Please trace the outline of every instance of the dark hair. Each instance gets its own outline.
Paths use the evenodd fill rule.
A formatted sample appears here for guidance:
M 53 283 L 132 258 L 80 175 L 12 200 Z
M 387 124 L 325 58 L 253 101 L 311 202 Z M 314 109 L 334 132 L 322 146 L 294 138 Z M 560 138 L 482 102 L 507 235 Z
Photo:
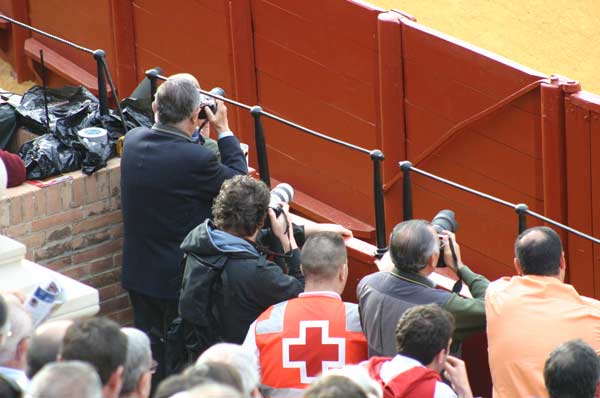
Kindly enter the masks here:
M 188 74 L 178 74 L 170 77 L 164 82 L 160 86 L 156 92 L 155 101 L 157 109 L 157 117 L 159 122 L 163 124 L 173 125 L 178 123 L 193 115 L 193 112 L 197 110 L 201 104 L 201 98 L 198 89 L 197 83 L 194 77 Z
M 545 363 L 544 370 L 544 376 L 545 384 L 551 398 L 593 398 L 600 376 L 600 361 L 596 353 L 593 348 L 581 340 L 577 339 L 566 342 L 555 349 L 549 356 Z
M 320 377 L 307 388 L 304 393 L 304 398 L 367 398 L 366 392 L 357 384 L 347 377 L 336 375 L 326 376 Z
M 347 252 L 344 240 L 340 234 L 328 231 L 329 232 L 320 232 L 310 236 L 306 241 L 301 252 L 301 261 L 305 278 L 310 279 L 331 279 L 337 275 L 342 265 L 347 263 Z
M 454 318 L 452 314 L 444 310 L 436 304 L 426 304 L 412 307 L 405 311 L 398 322 L 395 333 L 397 351 L 401 354 L 417 360 L 424 365 L 430 364 L 438 353 L 443 349 L 447 349 L 451 338 L 454 332 L 455 324 Z
M 6 303 L 4 298 L 0 293 L 0 330 L 5 325 L 7 318 L 7 314 L 8 312 Z
M 556 232 L 548 227 L 534 227 L 526 230 L 517 237 L 515 244 L 515 254 L 521 266 L 523 273 L 527 275 L 532 275 L 553 276 L 558 274 L 560 269 L 560 262 L 562 254 L 562 246 L 560 238 Z
M 424 220 L 409 220 L 397 224 L 390 235 L 390 256 L 393 263 L 399 270 L 417 272 L 425 267 L 431 256 L 439 250 L 439 244 L 433 232 L 433 228 L 429 222 Z
M 117 323 L 107 318 L 101 317 L 87 319 L 76 321 L 68 328 L 63 339 L 60 355 L 63 360 L 79 360 L 90 363 L 97 371 L 103 386 L 106 385 L 111 375 L 116 371 L 118 367 L 125 365 L 127 350 L 127 337 L 121 331 Z
M 267 213 L 270 196 L 270 190 L 264 182 L 254 179 L 246 175 L 242 176 L 236 176 L 224 182 L 218 195 L 215 200 L 212 208 L 214 223 L 220 229 L 240 237 L 245 237 L 253 235 L 262 225 Z

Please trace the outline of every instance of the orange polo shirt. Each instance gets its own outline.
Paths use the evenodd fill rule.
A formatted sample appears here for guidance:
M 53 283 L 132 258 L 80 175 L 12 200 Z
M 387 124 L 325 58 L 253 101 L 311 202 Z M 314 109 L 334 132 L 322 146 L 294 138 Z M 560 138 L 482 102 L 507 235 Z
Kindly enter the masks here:
M 501 279 L 491 283 L 487 290 L 485 299 L 489 360 L 492 377 L 494 398 L 516 398 L 547 397 L 543 376 L 543 368 L 548 355 L 559 345 L 569 340 L 580 338 L 600 353 L 600 302 L 586 297 L 580 296 L 572 286 L 552 277 L 529 275 Z

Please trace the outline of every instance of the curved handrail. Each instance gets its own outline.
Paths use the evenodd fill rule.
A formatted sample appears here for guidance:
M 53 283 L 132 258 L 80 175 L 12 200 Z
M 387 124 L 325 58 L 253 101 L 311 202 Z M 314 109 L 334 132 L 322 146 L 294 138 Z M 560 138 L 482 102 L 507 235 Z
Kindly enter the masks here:
M 249 111 L 254 119 L 255 133 L 255 141 L 260 177 L 266 184 L 270 186 L 270 179 L 266 147 L 263 129 L 260 117 L 263 116 L 313 136 L 345 147 L 361 153 L 369 155 L 373 163 L 373 181 L 377 252 L 376 251 L 375 256 L 380 259 L 387 250 L 386 243 L 386 233 L 383 188 L 381 173 L 381 163 L 384 159 L 384 154 L 378 149 L 370 150 L 329 136 L 323 133 L 310 129 L 271 113 L 265 111 L 258 105 L 252 106 L 200 89 L 198 90 L 203 94 L 221 100 L 226 103 L 236 106 Z M 157 85 L 157 80 L 167 80 L 168 78 L 160 74 L 158 70 L 151 69 L 145 72 L 147 77 L 150 81 L 151 93 L 152 98 L 154 97 Z
M 405 177 L 405 181 L 410 181 L 409 173 L 414 172 L 434 180 L 464 191 L 507 207 L 513 208 L 518 215 L 519 229 L 519 233 L 523 232 L 526 228 L 525 216 L 528 215 L 595 243 L 600 244 L 600 239 L 594 237 L 535 212 L 529 210 L 527 205 L 522 203 L 518 204 L 513 203 L 465 186 L 420 169 L 413 166 L 410 161 L 400 161 L 399 166 Z M 412 193 L 405 189 L 403 195 L 403 204 L 405 211 L 404 216 L 404 220 L 412 219 Z

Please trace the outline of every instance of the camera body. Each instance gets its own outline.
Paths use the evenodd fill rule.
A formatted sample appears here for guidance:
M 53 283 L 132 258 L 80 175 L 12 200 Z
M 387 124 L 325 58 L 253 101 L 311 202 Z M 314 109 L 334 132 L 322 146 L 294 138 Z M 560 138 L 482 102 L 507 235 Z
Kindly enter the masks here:
M 214 115 L 217 111 L 217 102 L 213 97 L 200 93 L 201 97 L 201 109 L 198 116 L 199 119 L 208 119 L 204 108 L 209 107 Z M 217 95 L 223 97 L 225 96 L 225 92 L 221 87 L 216 87 L 208 91 L 212 94 Z
M 431 223 L 436 230 L 439 235 L 445 230 L 455 233 L 458 227 L 458 224 L 455 218 L 455 213 L 451 210 L 444 209 L 438 212 L 434 217 L 431 222 Z M 444 261 L 444 248 L 440 248 L 440 252 L 438 260 L 437 267 L 446 267 L 447 265 Z

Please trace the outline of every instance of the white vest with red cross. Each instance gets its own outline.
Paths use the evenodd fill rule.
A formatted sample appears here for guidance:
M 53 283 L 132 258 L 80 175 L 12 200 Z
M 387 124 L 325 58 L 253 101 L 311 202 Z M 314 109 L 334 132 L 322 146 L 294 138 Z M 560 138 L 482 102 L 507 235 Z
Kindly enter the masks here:
M 300 297 L 274 305 L 260 315 L 255 324 L 256 345 L 260 353 L 260 361 L 262 377 L 261 389 L 267 398 L 289 398 L 302 397 L 304 389 L 321 373 L 333 369 L 340 368 L 348 364 L 357 364 L 367 359 L 367 342 L 362 332 L 357 305 L 344 302 L 340 299 L 327 294 L 311 293 L 303 293 Z

